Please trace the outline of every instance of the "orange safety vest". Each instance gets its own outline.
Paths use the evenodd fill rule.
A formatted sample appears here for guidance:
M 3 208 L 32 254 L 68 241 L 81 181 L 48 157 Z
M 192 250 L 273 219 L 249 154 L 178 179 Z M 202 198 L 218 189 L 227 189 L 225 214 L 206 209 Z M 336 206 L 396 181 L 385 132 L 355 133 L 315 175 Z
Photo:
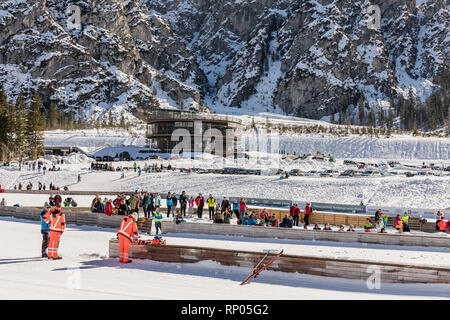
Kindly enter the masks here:
M 127 217 L 124 217 L 121 223 L 120 227 L 118 231 L 118 235 L 121 234 L 125 236 L 129 239 L 132 240 L 134 235 L 138 236 L 138 230 L 137 225 L 133 218 L 129 217 L 125 216 Z
M 54 231 L 63 233 L 64 232 L 66 227 L 66 223 L 65 216 L 60 209 L 57 208 L 53 209 L 49 212 L 50 227 L 49 225 L 49 227 L 50 231 Z

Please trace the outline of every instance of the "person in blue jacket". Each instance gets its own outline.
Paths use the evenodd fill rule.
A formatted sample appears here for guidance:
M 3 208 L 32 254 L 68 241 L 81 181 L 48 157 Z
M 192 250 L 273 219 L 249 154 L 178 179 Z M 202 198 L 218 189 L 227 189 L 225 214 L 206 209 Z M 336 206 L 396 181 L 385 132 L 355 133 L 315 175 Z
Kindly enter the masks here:
M 247 221 L 247 225 L 251 225 L 249 226 L 256 225 L 257 223 L 255 219 L 254 220 L 254 215 L 252 214 L 248 217 Z
M 173 206 L 173 202 L 172 198 L 173 200 L 171 193 L 169 192 L 166 199 L 167 211 L 167 217 L 169 217 L 171 212 L 172 204 Z
M 49 217 L 49 212 L 51 208 L 51 206 L 46 202 L 43 209 L 40 214 L 41 225 L 42 243 L 42 256 L 43 258 L 48 257 L 47 253 L 47 249 L 49 244 L 49 222 L 50 224 Z
M 238 220 L 239 218 L 240 220 L 240 215 L 239 211 L 240 207 L 239 203 L 235 200 L 233 203 L 233 214 L 234 212 Z

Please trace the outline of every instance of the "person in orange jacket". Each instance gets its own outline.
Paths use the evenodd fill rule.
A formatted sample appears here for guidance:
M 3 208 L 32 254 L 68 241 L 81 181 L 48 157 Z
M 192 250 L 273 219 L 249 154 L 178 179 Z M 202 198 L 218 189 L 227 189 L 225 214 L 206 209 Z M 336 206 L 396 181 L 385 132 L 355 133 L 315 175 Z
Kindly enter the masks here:
M 398 214 L 395 219 L 394 222 L 394 226 L 398 231 L 398 233 L 403 233 L 403 222 L 400 215 Z
M 57 203 L 54 209 L 50 210 L 48 217 L 49 230 L 50 236 L 48 248 L 48 259 L 58 260 L 63 258 L 58 255 L 58 249 L 60 244 L 60 240 L 63 233 L 65 231 L 66 225 L 65 215 L 62 212 L 61 207 L 61 203 Z
M 135 239 L 139 238 L 137 223 L 138 217 L 136 212 L 130 215 L 123 218 L 119 229 L 117 234 L 119 241 L 119 261 L 123 263 L 130 263 L 133 261 L 129 259 L 129 251 L 132 243 Z

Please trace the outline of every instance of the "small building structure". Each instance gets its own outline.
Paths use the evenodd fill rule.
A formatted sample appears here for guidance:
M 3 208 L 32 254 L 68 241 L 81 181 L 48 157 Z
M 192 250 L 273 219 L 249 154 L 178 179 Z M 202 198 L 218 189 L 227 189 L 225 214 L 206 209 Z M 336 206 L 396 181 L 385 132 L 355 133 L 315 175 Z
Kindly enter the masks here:
M 219 156 L 225 156 L 236 155 L 238 151 L 239 133 L 242 128 L 242 120 L 236 117 L 225 115 L 221 115 L 178 110 L 158 109 L 151 112 L 149 118 L 147 128 L 147 137 L 150 141 L 150 145 L 165 153 L 209 153 Z

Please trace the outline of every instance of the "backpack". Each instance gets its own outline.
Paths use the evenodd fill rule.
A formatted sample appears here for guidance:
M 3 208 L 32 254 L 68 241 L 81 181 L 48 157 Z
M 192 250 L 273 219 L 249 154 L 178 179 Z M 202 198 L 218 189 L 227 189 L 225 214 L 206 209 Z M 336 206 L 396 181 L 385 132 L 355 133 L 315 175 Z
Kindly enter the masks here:
M 163 239 L 162 238 L 162 237 L 158 235 L 159 236 L 155 236 L 151 243 L 153 245 L 166 245 L 166 241 Z

